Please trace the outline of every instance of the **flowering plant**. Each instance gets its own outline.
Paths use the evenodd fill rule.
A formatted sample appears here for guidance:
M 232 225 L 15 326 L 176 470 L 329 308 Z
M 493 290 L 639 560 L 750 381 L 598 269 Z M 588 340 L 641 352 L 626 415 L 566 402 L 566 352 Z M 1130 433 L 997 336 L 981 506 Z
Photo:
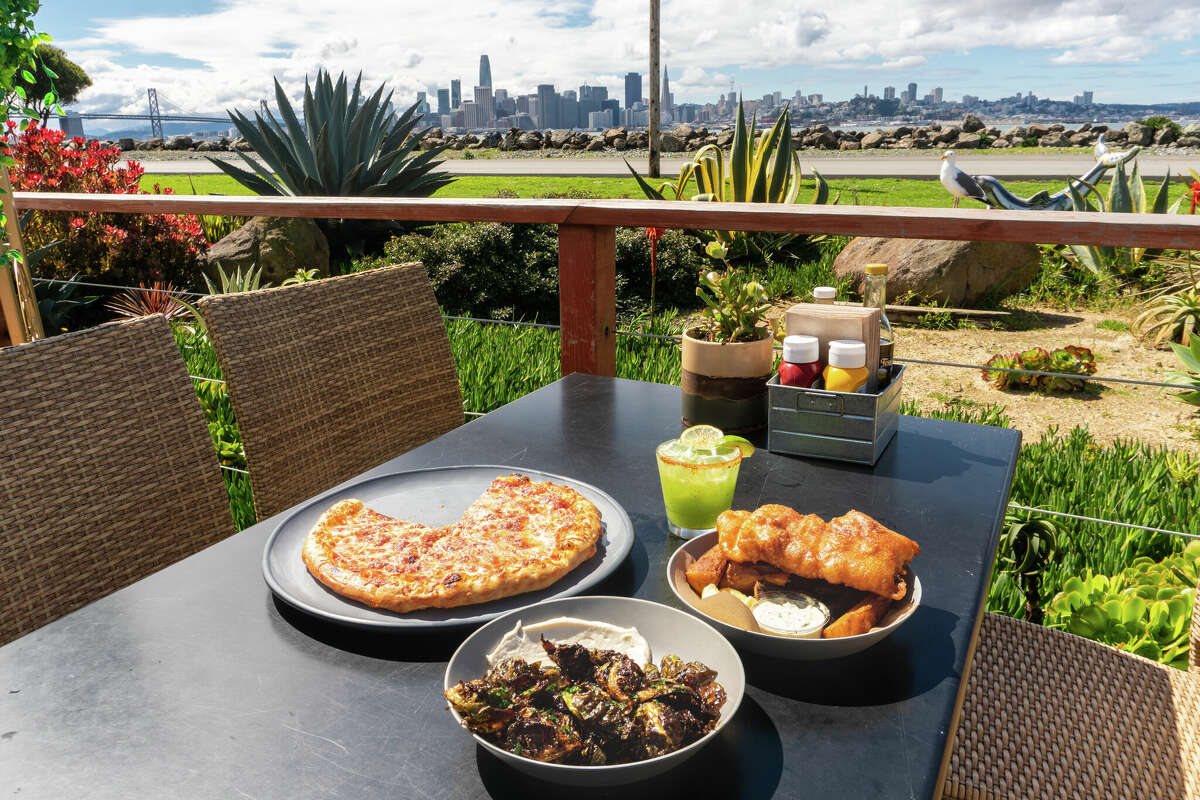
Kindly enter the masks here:
M 700 313 L 708 320 L 708 334 L 710 341 L 730 343 L 757 341 L 773 334 L 773 328 L 765 317 L 771 306 L 765 288 L 757 281 L 747 281 L 741 272 L 728 264 L 726 245 L 714 239 L 705 250 L 710 257 L 725 263 L 725 272 L 711 271 L 701 275 L 696 293 L 707 307 Z
M 198 277 L 197 262 L 208 245 L 196 216 L 164 214 L 130 215 L 35 211 L 23 230 L 30 250 L 57 241 L 61 243 L 43 257 L 37 269 L 43 277 L 68 277 L 81 271 L 109 282 L 128 284 L 169 281 L 178 285 L 193 285 Z M 119 167 L 120 148 L 103 146 L 78 137 L 68 140 L 62 131 L 47 129 L 32 121 L 23 132 L 10 120 L 0 143 L 4 154 L 15 160 L 10 175 L 14 190 L 118 194 L 148 194 L 139 188 L 144 169 L 132 160 Z M 156 185 L 153 193 L 171 194 Z

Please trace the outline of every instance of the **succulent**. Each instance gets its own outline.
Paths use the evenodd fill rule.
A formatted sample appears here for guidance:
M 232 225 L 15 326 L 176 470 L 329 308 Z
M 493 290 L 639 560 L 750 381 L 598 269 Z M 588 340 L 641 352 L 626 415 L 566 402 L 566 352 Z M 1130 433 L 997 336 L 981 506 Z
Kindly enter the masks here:
M 1179 341 L 1187 346 L 1200 330 L 1200 280 L 1189 289 L 1158 295 L 1150 300 L 1131 326 L 1131 331 L 1160 347 L 1167 342 Z
M 771 327 L 766 322 L 766 314 L 771 307 L 766 290 L 759 282 L 746 279 L 741 271 L 728 265 L 727 260 L 723 271 L 712 270 L 702 274 L 696 292 L 706 307 L 701 313 L 708 321 L 708 330 L 712 341 L 725 342 L 746 342 L 760 340 L 771 333 Z M 725 261 L 727 254 L 726 246 L 718 241 L 712 241 L 705 250 L 711 258 Z
M 243 185 L 261 195 L 286 196 L 399 196 L 426 197 L 453 180 L 449 176 L 430 172 L 440 163 L 434 160 L 445 148 L 436 148 L 415 154 L 420 137 L 413 133 L 420 120 L 415 103 L 398 117 L 390 108 L 391 92 L 384 95 L 386 84 L 365 99 L 361 91 L 361 72 L 351 88 L 344 73 L 334 82 L 328 72 L 319 69 L 313 88 L 306 78 L 302 124 L 278 80 L 274 81 L 276 100 L 282 123 L 271 113 L 255 113 L 253 121 L 239 111 L 228 111 L 235 126 L 263 163 L 241 153 L 252 172 L 212 157 L 208 160 Z
M 981 373 L 984 380 L 990 382 L 997 388 L 1003 390 L 1014 384 L 1019 383 L 1020 373 L 1015 373 L 996 370 L 985 370 Z M 1001 369 L 1021 369 L 1018 354 L 995 354 L 986 362 L 985 367 L 997 367 Z
M 985 366 L 1001 369 L 984 369 L 981 374 L 985 380 L 1002 390 L 1021 385 L 1048 391 L 1070 391 L 1083 389 L 1085 381 L 1063 376 L 1039 375 L 999 371 L 1002 369 L 1016 369 L 1084 375 L 1094 375 L 1096 370 L 1093 353 L 1087 348 L 1070 345 L 1050 352 L 1040 347 L 1031 348 L 1018 354 L 996 354 L 989 359 Z
M 1183 402 L 1193 405 L 1200 406 L 1200 336 L 1193 336 L 1190 346 L 1186 348 L 1172 342 L 1172 346 L 1183 365 L 1183 370 L 1169 372 L 1172 381 L 1188 390 L 1178 396 Z
M 717 145 L 705 145 L 696 152 L 692 161 L 684 166 L 674 182 L 665 181 L 656 188 L 650 185 L 626 162 L 627 166 L 647 198 L 723 202 L 747 202 L 792 204 L 797 202 L 802 178 L 798 157 L 793 149 L 790 121 L 786 106 L 770 130 L 764 131 L 756 137 L 756 120 L 747 125 L 742 105 L 739 101 L 729 160 Z M 726 246 L 734 259 L 765 257 L 776 252 L 796 238 L 794 234 L 773 234 L 738 231 L 713 231 L 710 235 Z M 829 203 L 829 185 L 814 168 L 815 191 L 810 203 L 815 204 Z M 688 195 L 694 178 L 697 193 Z

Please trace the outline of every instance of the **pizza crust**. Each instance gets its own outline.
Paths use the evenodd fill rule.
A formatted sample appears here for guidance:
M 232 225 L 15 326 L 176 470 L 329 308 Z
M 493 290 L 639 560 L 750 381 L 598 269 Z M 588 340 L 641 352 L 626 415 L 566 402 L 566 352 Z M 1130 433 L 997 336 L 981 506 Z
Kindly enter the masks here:
M 571 488 L 547 482 L 532 482 L 527 476 L 515 474 L 496 478 L 485 493 L 468 508 L 459 522 L 439 529 L 392 518 L 368 509 L 360 500 L 341 500 L 323 514 L 306 538 L 301 555 L 312 576 L 337 593 L 372 607 L 404 612 L 425 608 L 446 608 L 485 602 L 548 587 L 594 554 L 601 529 L 600 513 L 593 503 Z

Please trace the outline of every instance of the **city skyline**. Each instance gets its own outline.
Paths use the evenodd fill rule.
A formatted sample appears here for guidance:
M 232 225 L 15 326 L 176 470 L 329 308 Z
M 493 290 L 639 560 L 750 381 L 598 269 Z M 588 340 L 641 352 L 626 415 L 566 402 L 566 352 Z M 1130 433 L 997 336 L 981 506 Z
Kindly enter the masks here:
M 271 0 L 248 6 L 223 0 L 179 0 L 168 10 L 146 15 L 135 0 L 111 0 L 100 18 L 89 17 L 95 6 L 66 2 L 45 5 L 37 20 L 96 81 L 79 101 L 81 111 L 138 109 L 146 86 L 160 86 L 179 105 L 199 111 L 250 105 L 271 94 L 271 77 L 278 77 L 290 95 L 299 96 L 304 77 L 320 67 L 363 73 L 368 85 L 385 81 L 403 98 L 445 87 L 447 75 L 475 77 L 473 59 L 486 52 L 498 67 L 491 81 L 517 95 L 548 81 L 564 86 L 599 85 L 623 99 L 625 73 L 646 71 L 644 2 L 628 0 L 513 3 L 501 0 L 484 10 L 455 8 L 434 10 L 376 0 L 364 0 L 352 16 L 334 8 Z M 927 0 L 910 0 L 899 7 L 879 0 L 814 12 L 767 0 L 751 13 L 744 5 L 716 0 L 718 27 L 675 0 L 665 0 L 663 7 L 663 62 L 670 65 L 675 103 L 704 102 L 733 89 L 751 97 L 782 88 L 845 98 L 859 93 L 864 82 L 880 88 L 915 83 L 943 86 L 947 97 L 1008 95 L 1017 89 L 1068 101 L 1085 86 L 1110 103 L 1200 100 L 1186 65 L 1200 66 L 1200 37 L 1177 4 L 1146 0 L 1135 14 L 1105 14 L 1103 0 L 1079 0 L 1069 13 L 1060 7 L 1039 10 L 1037 0 L 1023 0 L 1024 15 L 989 6 L 949 10 Z M 475 57 L 462 52 L 463 40 L 478 45 Z M 710 60 L 713 53 L 728 54 L 721 64 Z

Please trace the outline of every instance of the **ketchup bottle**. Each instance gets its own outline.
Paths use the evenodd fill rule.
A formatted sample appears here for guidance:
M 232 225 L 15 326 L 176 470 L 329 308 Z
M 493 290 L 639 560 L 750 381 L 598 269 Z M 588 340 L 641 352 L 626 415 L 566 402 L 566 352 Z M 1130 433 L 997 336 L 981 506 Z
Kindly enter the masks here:
M 804 335 L 788 335 L 783 341 L 783 358 L 779 370 L 780 381 L 781 385 L 809 388 L 821 373 L 821 365 L 819 361 L 819 341 L 817 337 Z

